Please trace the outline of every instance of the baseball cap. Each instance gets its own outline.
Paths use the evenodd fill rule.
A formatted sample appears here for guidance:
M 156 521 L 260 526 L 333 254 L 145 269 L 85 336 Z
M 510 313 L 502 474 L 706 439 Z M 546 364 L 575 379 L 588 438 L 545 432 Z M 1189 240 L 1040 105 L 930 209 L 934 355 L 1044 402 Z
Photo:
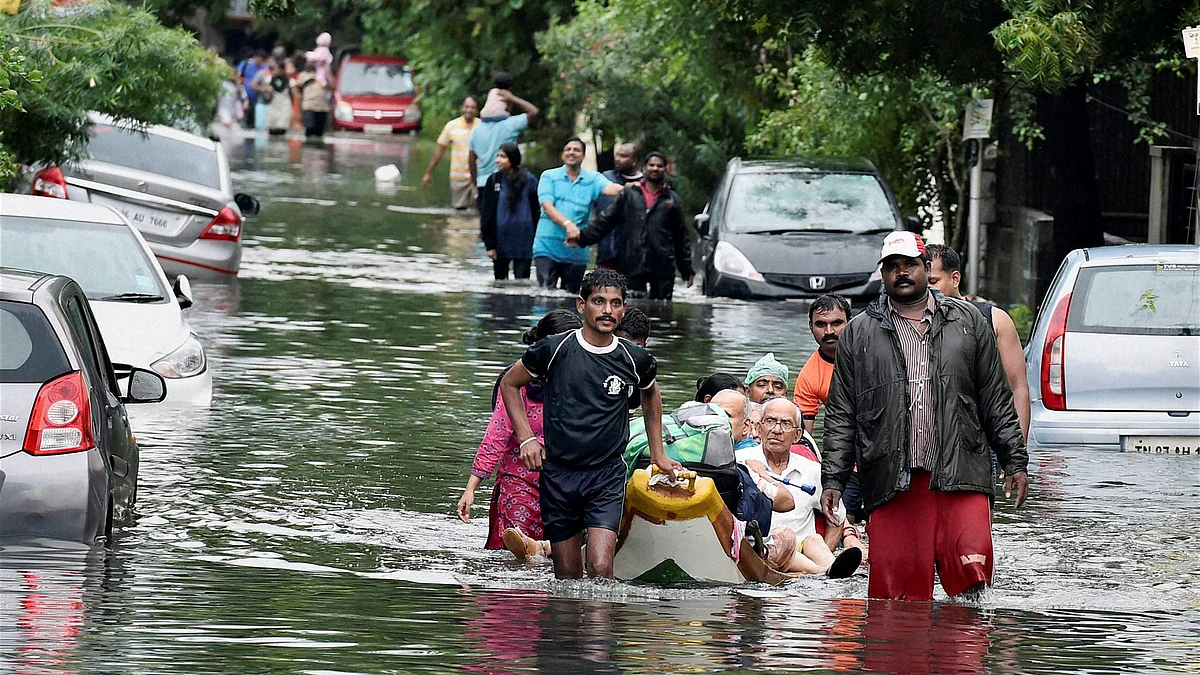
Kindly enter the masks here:
M 879 262 L 890 256 L 899 255 L 907 257 L 922 257 L 926 255 L 926 245 L 920 236 L 912 232 L 904 231 L 897 231 L 889 234 L 884 240 L 880 255 Z

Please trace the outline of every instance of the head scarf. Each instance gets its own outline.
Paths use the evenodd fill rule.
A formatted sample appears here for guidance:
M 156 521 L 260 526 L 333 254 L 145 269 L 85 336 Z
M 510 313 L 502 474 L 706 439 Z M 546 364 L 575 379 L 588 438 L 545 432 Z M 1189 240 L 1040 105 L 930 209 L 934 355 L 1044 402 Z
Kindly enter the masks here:
M 772 376 L 777 377 L 786 384 L 789 379 L 789 371 L 787 366 L 779 362 L 775 357 L 773 353 L 768 353 L 758 360 L 749 370 L 744 385 L 749 386 L 759 379 L 765 376 Z

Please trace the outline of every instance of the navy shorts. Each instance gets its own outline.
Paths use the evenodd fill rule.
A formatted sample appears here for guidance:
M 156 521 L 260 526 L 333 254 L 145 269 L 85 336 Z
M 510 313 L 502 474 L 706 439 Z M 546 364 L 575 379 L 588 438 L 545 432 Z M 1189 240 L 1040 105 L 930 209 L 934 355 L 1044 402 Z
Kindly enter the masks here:
M 540 504 L 545 537 L 552 543 L 568 540 L 588 528 L 602 528 L 618 532 L 622 518 L 626 483 L 626 465 L 619 456 L 598 466 L 582 468 L 569 468 L 545 462 L 540 475 Z

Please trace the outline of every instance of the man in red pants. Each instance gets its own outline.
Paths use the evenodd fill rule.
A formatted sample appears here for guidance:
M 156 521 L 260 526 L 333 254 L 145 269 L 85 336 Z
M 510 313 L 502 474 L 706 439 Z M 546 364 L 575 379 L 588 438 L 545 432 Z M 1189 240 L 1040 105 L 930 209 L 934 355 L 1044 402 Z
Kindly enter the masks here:
M 840 338 L 826 410 L 823 467 L 823 510 L 832 514 L 853 468 L 857 462 L 871 553 L 868 595 L 872 598 L 932 600 L 935 568 L 948 595 L 953 596 L 992 584 L 991 502 L 994 492 L 989 446 L 994 448 L 1005 475 L 1005 496 L 1015 491 L 1017 508 L 1027 495 L 1027 454 L 1008 382 L 993 333 L 981 314 L 965 301 L 945 296 L 928 286 L 929 263 L 921 237 L 909 232 L 893 232 L 885 238 L 880 261 L 885 292 L 849 323 Z

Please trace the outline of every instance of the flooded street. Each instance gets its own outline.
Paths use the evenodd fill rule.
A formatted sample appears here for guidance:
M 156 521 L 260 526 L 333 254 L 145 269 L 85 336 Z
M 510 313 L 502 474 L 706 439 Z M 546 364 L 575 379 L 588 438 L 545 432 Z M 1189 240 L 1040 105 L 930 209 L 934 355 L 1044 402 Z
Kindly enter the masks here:
M 474 672 L 691 672 L 721 670 L 807 670 L 923 672 L 1197 672 L 1200 662 L 1200 465 L 1196 458 L 1075 451 L 1031 454 L 1031 498 L 1019 515 L 1002 499 L 995 514 L 996 586 L 972 604 L 866 602 L 866 571 L 844 582 L 804 578 L 779 588 L 677 587 L 554 581 L 549 564 L 517 564 L 507 552 L 485 552 L 487 490 L 480 491 L 470 525 L 452 516 L 490 412 L 490 393 L 498 372 L 521 355 L 520 333 L 548 309 L 575 304 L 569 297 L 537 295 L 531 285 L 493 282 L 474 218 L 451 212 L 444 176 L 428 191 L 418 186 L 432 143 L 354 136 L 330 138 L 324 147 L 255 138 L 230 144 L 236 188 L 262 199 L 261 215 L 247 224 L 242 275 L 231 284 L 193 284 L 197 304 L 187 315 L 208 350 L 215 386 L 211 410 L 129 408 L 142 453 L 136 521 L 126 526 L 111 550 L 83 550 L 37 542 L 0 551 L 0 671 L 23 673 L 123 672 L 368 673 L 464 670 Z M 655 320 L 649 347 L 658 359 L 666 409 L 690 399 L 697 378 L 719 369 L 741 374 L 767 350 L 797 371 L 814 348 L 803 303 L 711 301 L 686 288 L 672 304 L 633 301 Z M 403 171 L 399 186 L 376 186 L 373 169 L 392 162 Z

